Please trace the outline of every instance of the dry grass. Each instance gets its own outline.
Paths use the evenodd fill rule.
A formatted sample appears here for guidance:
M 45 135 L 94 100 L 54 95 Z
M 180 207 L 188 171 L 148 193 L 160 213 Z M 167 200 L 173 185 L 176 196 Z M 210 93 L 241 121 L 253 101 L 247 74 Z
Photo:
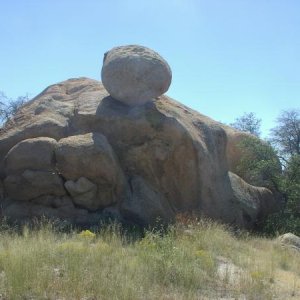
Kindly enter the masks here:
M 75 231 L 68 233 L 58 232 L 49 224 L 33 231 L 24 226 L 22 233 L 3 229 L 0 233 L 0 299 L 174 299 L 294 299 L 300 298 L 300 255 L 294 251 L 282 248 L 271 240 L 251 236 L 244 234 L 236 238 L 225 227 L 209 221 L 178 223 L 163 233 L 148 230 L 142 238 L 136 238 L 122 233 L 116 224 L 107 226 L 94 234 L 87 232 L 79 234 Z

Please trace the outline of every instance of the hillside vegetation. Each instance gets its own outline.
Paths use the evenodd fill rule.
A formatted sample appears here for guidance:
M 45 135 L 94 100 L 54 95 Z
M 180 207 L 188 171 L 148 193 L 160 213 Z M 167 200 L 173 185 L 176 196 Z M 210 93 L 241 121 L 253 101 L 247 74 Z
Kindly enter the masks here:
M 166 230 L 151 230 L 141 233 L 126 233 L 118 224 L 112 224 L 93 231 L 59 231 L 50 223 L 30 229 L 27 225 L 20 230 L 15 230 L 3 225 L 0 234 L 0 299 L 206 299 L 300 299 L 300 253 L 291 249 L 283 248 L 273 240 L 233 231 L 221 225 L 207 220 L 195 221 L 182 219 Z

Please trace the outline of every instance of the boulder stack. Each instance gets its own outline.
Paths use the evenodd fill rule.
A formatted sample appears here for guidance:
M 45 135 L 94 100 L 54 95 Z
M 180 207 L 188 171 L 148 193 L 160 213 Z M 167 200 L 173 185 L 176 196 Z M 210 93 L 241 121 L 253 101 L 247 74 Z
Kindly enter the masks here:
M 271 192 L 267 189 L 252 186 L 230 171 L 229 164 L 234 158 L 228 156 L 228 138 L 232 133 L 232 129 L 228 130 L 221 124 L 201 114 L 162 94 L 168 89 L 171 81 L 171 72 L 167 63 L 155 51 L 139 46 L 116 47 L 105 55 L 102 73 L 103 83 L 87 78 L 71 79 L 51 86 L 21 108 L 14 117 L 0 132 L 0 202 L 3 215 L 17 222 L 43 216 L 61 219 L 76 224 L 95 224 L 108 214 L 123 220 L 144 225 L 156 223 L 158 219 L 163 222 L 172 222 L 179 213 L 195 213 L 245 228 L 251 228 L 271 211 L 275 201 Z

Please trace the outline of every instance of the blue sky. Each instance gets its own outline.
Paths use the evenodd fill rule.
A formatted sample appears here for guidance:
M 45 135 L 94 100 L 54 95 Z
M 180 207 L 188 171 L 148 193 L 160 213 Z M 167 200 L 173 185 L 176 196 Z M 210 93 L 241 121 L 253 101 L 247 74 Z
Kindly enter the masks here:
M 281 110 L 300 107 L 300 0 L 153 0 L 149 1 L 135 0 L 42 0 L 0 0 L 0 89 L 10 97 L 15 97 L 28 93 L 32 98 L 49 85 L 70 78 L 84 76 L 100 80 L 100 75 L 103 53 L 115 46 L 127 44 L 139 44 L 147 46 L 159 52 L 169 63 L 173 72 L 172 84 L 167 94 L 194 109 L 217 120 L 229 123 L 245 112 L 255 112 L 259 118 L 263 119 L 263 134 L 267 134 Z

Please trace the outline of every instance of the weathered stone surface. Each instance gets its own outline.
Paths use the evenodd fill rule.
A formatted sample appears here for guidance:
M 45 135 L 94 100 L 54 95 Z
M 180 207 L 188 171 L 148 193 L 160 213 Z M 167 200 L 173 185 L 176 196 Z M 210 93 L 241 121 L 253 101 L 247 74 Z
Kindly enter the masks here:
M 20 202 L 16 201 L 11 203 L 3 209 L 3 212 L 11 221 L 24 222 L 31 220 L 33 218 L 40 218 L 44 217 L 52 219 L 58 219 L 66 221 L 72 223 L 84 223 L 88 224 L 90 220 L 89 219 L 89 215 L 87 210 L 75 208 L 76 207 L 68 206 L 56 207 L 46 206 L 42 204 L 37 204 L 30 202 Z
M 91 210 L 98 209 L 99 205 L 97 197 L 97 186 L 93 183 L 84 177 L 80 177 L 77 181 L 74 181 L 70 180 L 65 183 L 65 186 L 68 191 L 72 197 L 73 200 L 75 204 L 85 207 Z
M 44 137 L 26 139 L 16 144 L 6 155 L 4 161 L 4 168 L 6 176 L 4 182 L 5 194 L 9 199 L 26 201 L 45 195 L 61 196 L 66 194 L 61 177 L 57 173 L 55 169 L 55 162 L 54 151 L 57 144 L 55 139 Z
M 51 195 L 44 195 L 46 196 L 41 196 L 31 200 L 32 203 L 45 206 L 48 207 L 56 208 L 65 207 L 69 207 L 73 209 L 74 207 L 74 205 L 71 198 L 69 196 L 65 196 L 59 197 Z
M 85 78 L 80 78 L 80 80 L 76 79 L 70 79 L 62 83 L 53 85 L 48 87 L 40 94 L 23 106 L 11 120 L 1 129 L 0 148 L 0 177 L 3 176 L 3 159 L 9 150 L 19 142 L 26 139 L 38 137 L 49 137 L 58 140 L 71 134 L 69 131 L 70 121 L 76 110 L 77 101 L 86 101 L 89 97 L 86 95 L 89 93 L 98 92 L 98 95 L 108 95 L 103 87 L 99 86 L 98 82 L 94 80 Z M 83 93 L 87 97 L 81 98 Z M 74 101 L 75 97 L 78 100 Z
M 229 168 L 233 173 L 237 173 L 237 167 L 240 162 L 242 155 L 243 155 L 241 145 L 244 139 L 253 138 L 253 135 L 250 134 L 246 132 L 242 132 L 228 126 L 224 125 L 222 126 L 226 132 L 227 137 L 226 154 L 228 160 L 228 164 Z
M 67 180 L 66 187 L 73 198 L 75 203 L 94 210 L 108 206 L 116 203 L 124 188 L 124 180 L 122 171 L 110 145 L 107 140 L 102 134 L 94 132 L 81 135 L 71 136 L 60 140 L 55 152 L 57 164 L 57 168 L 64 178 Z M 90 189 L 85 191 L 88 193 L 80 193 L 80 189 L 88 188 Z M 95 183 L 95 187 L 89 186 L 87 180 L 91 182 Z M 80 179 L 82 177 L 88 180 Z
M 62 179 L 53 171 L 41 171 L 25 170 L 22 174 L 18 175 L 9 175 L 5 178 L 4 182 L 5 192 L 10 199 L 17 200 L 27 201 L 44 195 L 50 195 L 61 196 L 66 194 L 63 184 Z
M 106 89 L 112 97 L 128 105 L 141 105 L 152 100 L 166 92 L 170 86 L 172 77 L 171 70 L 168 64 L 159 54 L 148 48 L 137 45 L 129 45 L 114 48 L 105 53 L 101 75 L 103 84 Z
M 229 134 L 219 123 L 190 109 L 166 96 L 162 96 L 153 102 L 137 106 L 127 106 L 109 96 L 100 82 L 84 78 L 66 81 L 50 87 L 28 104 L 19 112 L 13 122 L 6 126 L 0 135 L 0 178 L 5 184 L 5 195 L 12 200 L 13 208 L 3 210 L 5 214 L 17 218 L 23 208 L 28 218 L 42 214 L 43 206 L 49 215 L 53 215 L 83 223 L 87 220 L 97 220 L 102 212 L 111 210 L 126 218 L 131 218 L 142 224 L 151 223 L 160 218 L 167 222 L 174 219 L 177 213 L 196 212 L 232 224 L 250 227 L 262 216 L 270 212 L 273 202 L 272 194 L 265 189 L 261 190 L 239 181 L 238 177 L 229 174 L 227 143 Z M 39 137 L 51 137 L 59 141 L 55 147 L 53 163 L 49 169 L 54 172 L 53 179 L 38 179 L 40 174 L 34 172 L 46 172 L 48 163 L 41 162 L 41 170 L 36 170 L 33 166 L 25 164 L 26 170 L 10 168 L 9 174 L 5 174 L 4 158 L 11 149 L 21 141 Z M 93 198 L 87 190 L 79 200 L 80 182 L 81 176 L 97 186 L 97 195 Z M 68 211 L 68 205 L 60 207 L 45 197 L 65 198 L 67 191 L 74 208 Z M 243 211 L 251 216 L 249 224 L 244 222 Z M 49 120 L 54 124 L 60 124 L 55 131 L 49 124 Z M 84 207 L 84 215 L 76 211 Z M 15 192 L 16 189 L 23 189 L 22 193 Z M 32 130 L 32 123 L 37 127 Z M 23 174 L 27 170 L 32 173 Z
M 276 202 L 271 191 L 265 188 L 261 187 L 256 187 L 251 185 L 247 183 L 237 175 L 233 173 L 229 172 L 229 175 L 234 196 L 235 200 L 237 204 L 240 209 L 240 212 L 237 216 L 236 223 L 245 228 L 253 228 L 257 222 L 261 220 L 276 209 Z
M 75 180 L 81 177 L 80 174 L 86 174 L 86 178 L 95 178 L 102 177 L 105 179 L 113 180 L 116 175 L 113 166 L 117 164 L 113 155 L 113 151 L 106 138 L 101 133 L 89 133 L 82 135 L 76 135 L 61 139 L 58 144 L 57 148 L 55 152 L 56 155 L 57 167 L 63 176 L 68 179 Z
M 71 180 L 70 180 L 65 183 L 65 186 L 68 191 L 71 195 L 71 196 L 75 196 L 74 197 L 78 195 L 84 194 L 91 191 L 92 190 L 97 189 L 96 185 L 84 177 L 81 177 L 75 182 Z
M 287 246 L 297 250 L 300 251 L 300 237 L 291 233 L 287 233 L 278 237 L 279 242 L 284 246 Z
M 175 216 L 175 214 L 166 200 L 160 193 L 154 190 L 140 177 L 137 176 L 130 179 L 131 194 L 121 205 L 121 212 L 124 217 L 129 220 L 134 221 L 143 225 L 153 224 L 160 221 L 171 221 Z
M 54 150 L 57 143 L 55 139 L 45 137 L 36 138 L 28 139 L 22 141 L 15 145 L 8 153 L 5 158 L 5 173 L 9 174 L 21 172 L 27 169 L 36 170 L 49 170 L 53 169 L 54 165 Z

